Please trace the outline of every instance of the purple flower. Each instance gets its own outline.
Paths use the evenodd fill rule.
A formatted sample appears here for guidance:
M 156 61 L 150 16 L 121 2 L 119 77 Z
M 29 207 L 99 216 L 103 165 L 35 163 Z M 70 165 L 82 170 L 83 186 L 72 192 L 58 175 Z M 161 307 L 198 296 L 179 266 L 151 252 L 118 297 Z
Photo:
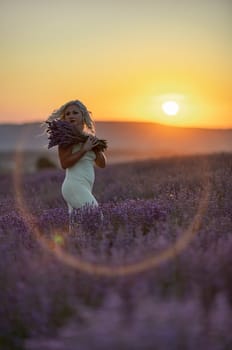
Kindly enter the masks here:
M 85 142 L 88 138 L 89 136 L 88 134 L 84 134 L 80 132 L 70 123 L 64 120 L 56 119 L 58 120 L 48 121 L 45 122 L 48 124 L 46 131 L 47 132 L 49 141 L 48 148 L 49 149 L 55 146 L 60 145 L 66 147 L 72 144 L 76 144 L 81 142 Z M 102 139 L 98 139 L 98 145 L 93 148 L 94 149 L 98 151 L 104 151 L 107 147 L 107 141 Z

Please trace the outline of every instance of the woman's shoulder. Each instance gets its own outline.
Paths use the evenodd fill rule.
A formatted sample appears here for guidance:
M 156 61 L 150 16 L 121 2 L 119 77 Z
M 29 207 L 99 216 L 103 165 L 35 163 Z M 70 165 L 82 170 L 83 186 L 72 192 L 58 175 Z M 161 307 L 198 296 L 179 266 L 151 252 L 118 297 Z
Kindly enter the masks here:
M 59 145 L 58 148 L 58 154 L 60 158 L 66 157 L 70 155 L 74 152 L 74 144 L 66 146 L 61 145 L 63 146 Z

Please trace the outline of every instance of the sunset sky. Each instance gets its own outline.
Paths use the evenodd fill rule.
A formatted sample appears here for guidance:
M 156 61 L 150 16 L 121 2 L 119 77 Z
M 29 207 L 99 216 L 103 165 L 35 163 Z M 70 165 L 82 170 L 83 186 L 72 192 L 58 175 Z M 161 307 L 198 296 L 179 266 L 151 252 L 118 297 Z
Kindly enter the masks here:
M 75 99 L 81 100 L 93 114 L 94 120 L 145 121 L 182 126 L 191 126 L 213 128 L 225 128 L 232 127 L 232 7 L 232 1 L 227 0 L 89 0 L 0 0 L 0 9 L 1 63 L 0 68 L 1 84 L 0 107 L 0 123 L 15 123 L 44 121 L 51 112 L 67 101 Z M 176 115 L 167 115 L 162 109 L 162 103 L 174 100 L 180 108 Z

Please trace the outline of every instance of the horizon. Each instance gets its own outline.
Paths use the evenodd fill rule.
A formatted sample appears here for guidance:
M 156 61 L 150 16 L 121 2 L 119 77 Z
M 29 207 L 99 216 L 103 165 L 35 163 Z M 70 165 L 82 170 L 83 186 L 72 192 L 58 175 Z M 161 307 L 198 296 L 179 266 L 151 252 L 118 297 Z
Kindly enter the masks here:
M 204 130 L 208 130 L 217 131 L 215 130 L 221 131 L 232 130 L 232 126 L 230 127 L 217 127 L 191 126 L 186 126 L 176 125 L 164 124 L 157 122 L 150 121 L 146 121 L 140 120 L 142 121 L 124 120 L 96 120 L 95 123 L 119 123 L 140 124 L 148 124 L 157 125 L 163 127 L 181 129 L 193 129 Z M 42 121 L 28 121 L 24 122 L 0 122 L 0 127 L 5 125 L 12 126 L 21 126 L 31 124 L 41 124 L 44 122 Z
M 84 2 L 69 0 L 52 1 L 2 0 L 0 7 L 0 37 L 2 44 L 2 63 L 0 67 L 2 92 L 0 98 L 0 123 L 26 123 L 45 119 L 56 109 L 68 101 L 78 99 L 84 103 L 93 114 L 94 121 L 149 122 L 172 126 L 211 129 L 232 129 L 232 101 L 231 96 L 232 86 L 231 67 L 232 55 L 231 36 L 232 24 L 230 16 L 232 9 L 232 3 L 225 0 L 206 1 L 162 0 L 133 0 L 133 7 L 130 0 L 118 0 L 117 2 L 102 0 L 95 2 L 88 0 Z

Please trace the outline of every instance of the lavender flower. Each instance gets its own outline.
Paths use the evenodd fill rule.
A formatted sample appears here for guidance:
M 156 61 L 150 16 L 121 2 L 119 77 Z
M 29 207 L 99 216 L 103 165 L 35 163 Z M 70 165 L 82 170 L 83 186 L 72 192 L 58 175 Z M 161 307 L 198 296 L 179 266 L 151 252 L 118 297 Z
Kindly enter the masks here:
M 219 154 L 210 156 L 177 157 L 124 164 L 109 165 L 103 173 L 97 169 L 94 191 L 100 207 L 86 207 L 74 211 L 74 229 L 71 235 L 68 229 L 69 220 L 68 211 L 59 191 L 64 175 L 60 169 L 22 175 L 21 188 L 24 201 L 33 217 L 23 215 L 18 210 L 17 195 L 12 177 L 7 174 L 0 174 L 0 349 L 47 349 L 72 350 L 76 348 L 84 350 L 129 349 L 187 349 L 221 350 L 232 348 L 232 253 L 232 202 L 232 154 Z M 57 259 L 54 253 L 54 245 L 64 249 L 69 256 L 76 257 L 83 262 L 114 267 L 130 264 L 159 254 L 181 237 L 195 214 L 201 197 L 203 173 L 201 163 L 208 157 L 212 186 L 209 196 L 209 203 L 197 235 L 180 254 L 158 266 L 137 274 L 119 277 L 109 277 L 90 275 L 66 265 L 64 260 Z M 51 242 L 48 250 L 42 248 L 37 237 L 27 222 L 31 223 L 39 229 L 41 236 L 48 238 Z
M 48 125 L 46 132 L 47 132 L 49 141 L 48 148 L 49 149 L 55 146 L 60 145 L 65 147 L 74 144 L 82 142 L 84 142 L 88 139 L 89 135 L 90 134 L 85 134 L 80 132 L 70 123 L 64 120 L 56 119 L 57 120 L 49 121 L 45 121 Z M 107 141 L 103 139 L 98 139 L 98 144 L 93 149 L 97 151 L 103 151 L 107 149 Z

